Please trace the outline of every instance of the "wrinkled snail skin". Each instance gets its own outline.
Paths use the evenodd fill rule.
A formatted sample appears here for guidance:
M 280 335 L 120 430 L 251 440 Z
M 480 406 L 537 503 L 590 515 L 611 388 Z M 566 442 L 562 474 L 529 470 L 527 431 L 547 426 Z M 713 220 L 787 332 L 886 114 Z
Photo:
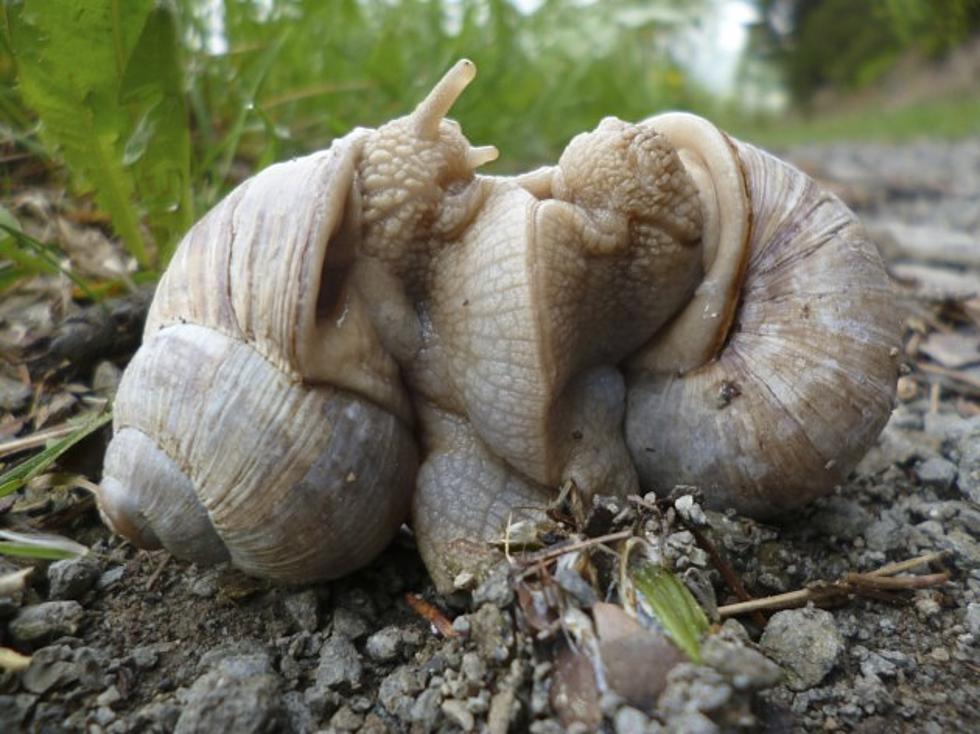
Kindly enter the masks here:
M 493 146 L 473 147 L 446 114 L 476 73 L 472 63 L 461 60 L 411 113 L 372 130 L 357 129 L 322 152 L 270 167 L 241 185 L 190 230 L 158 287 L 141 347 L 127 369 L 116 399 L 114 429 L 98 500 L 105 522 L 135 543 L 202 563 L 227 561 L 249 573 L 292 583 L 332 578 L 366 564 L 410 516 L 420 553 L 439 591 L 449 592 L 459 570 L 477 570 L 499 556 L 492 546 L 512 521 L 540 518 L 559 486 L 571 480 L 587 502 L 594 493 L 623 495 L 685 483 L 702 485 L 709 504 L 761 515 L 803 503 L 840 481 L 874 438 L 892 408 L 899 334 L 881 261 L 846 208 L 795 169 L 728 137 L 703 119 L 675 112 L 633 125 L 611 118 L 571 141 L 556 165 L 513 178 L 476 175 L 475 168 L 497 157 Z
M 644 487 L 664 492 L 677 484 L 698 484 L 709 506 L 765 518 L 796 508 L 828 492 L 844 480 L 876 438 L 893 408 L 900 357 L 900 320 L 895 314 L 889 281 L 878 252 L 849 208 L 794 167 L 745 143 L 729 141 L 743 171 L 751 214 L 745 270 L 731 322 L 719 351 L 706 363 L 692 367 L 665 359 L 656 337 L 646 355 L 640 354 L 630 363 L 626 434 Z

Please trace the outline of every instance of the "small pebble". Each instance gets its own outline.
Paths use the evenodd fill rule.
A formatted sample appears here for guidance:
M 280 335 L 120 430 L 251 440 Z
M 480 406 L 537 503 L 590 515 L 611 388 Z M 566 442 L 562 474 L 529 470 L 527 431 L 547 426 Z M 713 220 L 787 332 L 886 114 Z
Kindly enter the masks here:
M 770 620 L 760 640 L 760 646 L 787 670 L 787 683 L 792 690 L 801 691 L 817 686 L 834 667 L 844 647 L 844 640 L 838 629 L 833 615 L 825 610 L 809 608 L 777 612 Z
M 288 614 L 300 631 L 313 632 L 319 627 L 318 602 L 316 592 L 310 588 L 303 591 L 287 595 L 284 600 L 284 605 Z
M 949 489 L 956 479 L 958 471 L 956 465 L 946 459 L 939 457 L 932 457 L 916 465 L 915 472 L 921 483 L 926 486 L 944 490 Z
M 388 626 L 371 635 L 365 645 L 365 651 L 371 659 L 381 662 L 385 662 L 393 660 L 397 657 L 400 649 L 401 637 L 398 627 Z
M 465 733 L 473 730 L 475 723 L 473 716 L 467 708 L 465 702 L 454 699 L 446 699 L 441 706 L 441 710 L 450 722 L 461 728 Z
M 77 600 L 92 588 L 99 579 L 101 571 L 99 564 L 93 559 L 86 557 L 79 557 L 54 562 L 48 568 L 47 574 L 49 583 L 49 598 L 53 600 Z
M 22 608 L 9 625 L 10 634 L 19 642 L 35 642 L 64 635 L 73 635 L 78 631 L 84 612 L 80 604 L 74 601 L 51 601 Z

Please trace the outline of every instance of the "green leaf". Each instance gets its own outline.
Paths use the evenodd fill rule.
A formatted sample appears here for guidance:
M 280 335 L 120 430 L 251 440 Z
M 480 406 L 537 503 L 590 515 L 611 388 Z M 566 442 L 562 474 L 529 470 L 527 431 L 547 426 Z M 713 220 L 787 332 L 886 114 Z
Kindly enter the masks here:
M 12 46 L 18 65 L 20 89 L 24 101 L 39 114 L 42 140 L 67 161 L 74 185 L 81 192 L 92 192 L 99 206 L 107 212 L 127 248 L 145 268 L 153 263 L 141 226 L 143 215 L 163 259 L 193 220 L 190 172 L 190 144 L 179 40 L 172 5 L 143 0 L 34 0 L 27 5 L 13 7 L 9 17 Z
M 122 72 L 118 50 L 134 45 L 153 0 L 133 0 L 126 2 L 124 11 L 117 0 L 33 0 L 27 5 L 13 6 L 8 17 L 13 52 L 17 61 L 20 90 L 24 102 L 36 111 L 42 123 L 41 139 L 68 162 L 74 185 L 81 192 L 92 192 L 98 205 L 108 213 L 127 248 L 144 267 L 150 263 L 134 202 L 135 182 L 122 165 L 121 150 L 131 124 L 129 113 L 118 104 L 119 79 Z
M 695 662 L 700 662 L 700 639 L 707 630 L 709 625 L 706 615 L 686 586 L 669 571 L 657 564 L 649 562 L 641 562 L 633 569 L 632 578 L 638 594 L 638 604 L 642 605 L 646 611 L 658 620 L 666 632 L 683 651 Z
M 58 458 L 73 446 L 109 422 L 112 416 L 108 410 L 97 414 L 88 416 L 80 421 L 77 430 L 49 446 L 37 454 L 22 462 L 0 475 L 0 497 L 8 495 L 18 490 L 31 480 L 51 467 Z

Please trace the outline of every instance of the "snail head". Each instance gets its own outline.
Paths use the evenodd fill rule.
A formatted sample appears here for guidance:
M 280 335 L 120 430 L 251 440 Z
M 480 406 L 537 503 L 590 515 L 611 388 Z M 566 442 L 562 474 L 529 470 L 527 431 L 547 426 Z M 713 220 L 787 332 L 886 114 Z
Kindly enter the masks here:
M 567 146 L 560 159 L 554 181 L 555 197 L 594 211 L 606 210 L 634 221 L 639 220 L 663 224 L 670 220 L 684 234 L 683 239 L 697 238 L 700 225 L 700 208 L 694 183 L 687 174 L 679 157 L 666 138 L 648 127 L 624 122 L 614 117 L 605 117 L 594 131 L 577 135 Z
M 464 59 L 454 65 L 412 113 L 383 125 L 365 139 L 362 157 L 358 168 L 364 227 L 364 248 L 366 252 L 387 259 L 398 256 L 411 242 L 424 237 L 427 232 L 446 233 L 457 231 L 471 218 L 482 199 L 474 173 L 477 167 L 496 159 L 498 152 L 494 146 L 472 146 L 463 134 L 459 123 L 444 117 L 477 72 L 474 63 Z

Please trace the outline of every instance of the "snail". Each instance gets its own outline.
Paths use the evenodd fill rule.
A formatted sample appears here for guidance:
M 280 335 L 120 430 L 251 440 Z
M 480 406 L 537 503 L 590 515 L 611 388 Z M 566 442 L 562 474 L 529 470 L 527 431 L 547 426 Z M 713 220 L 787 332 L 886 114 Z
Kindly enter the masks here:
M 890 308 L 888 281 L 876 251 L 846 207 L 795 169 L 689 115 L 672 112 L 633 124 L 610 118 L 572 140 L 556 165 L 515 177 L 476 175 L 476 169 L 498 155 L 492 146 L 473 147 L 446 114 L 476 73 L 472 62 L 457 62 L 412 113 L 373 130 L 357 128 L 324 151 L 269 167 L 235 189 L 187 234 L 159 285 L 139 348 L 120 384 L 98 503 L 105 522 L 133 542 L 201 563 L 228 561 L 248 573 L 293 583 L 334 578 L 370 561 L 410 515 L 421 555 L 440 591 L 449 591 L 459 570 L 477 569 L 495 557 L 490 544 L 513 519 L 539 517 L 559 485 L 571 483 L 585 496 L 669 489 L 677 483 L 700 484 L 709 504 L 762 516 L 803 504 L 841 481 L 880 431 L 891 409 L 897 375 L 898 323 Z

